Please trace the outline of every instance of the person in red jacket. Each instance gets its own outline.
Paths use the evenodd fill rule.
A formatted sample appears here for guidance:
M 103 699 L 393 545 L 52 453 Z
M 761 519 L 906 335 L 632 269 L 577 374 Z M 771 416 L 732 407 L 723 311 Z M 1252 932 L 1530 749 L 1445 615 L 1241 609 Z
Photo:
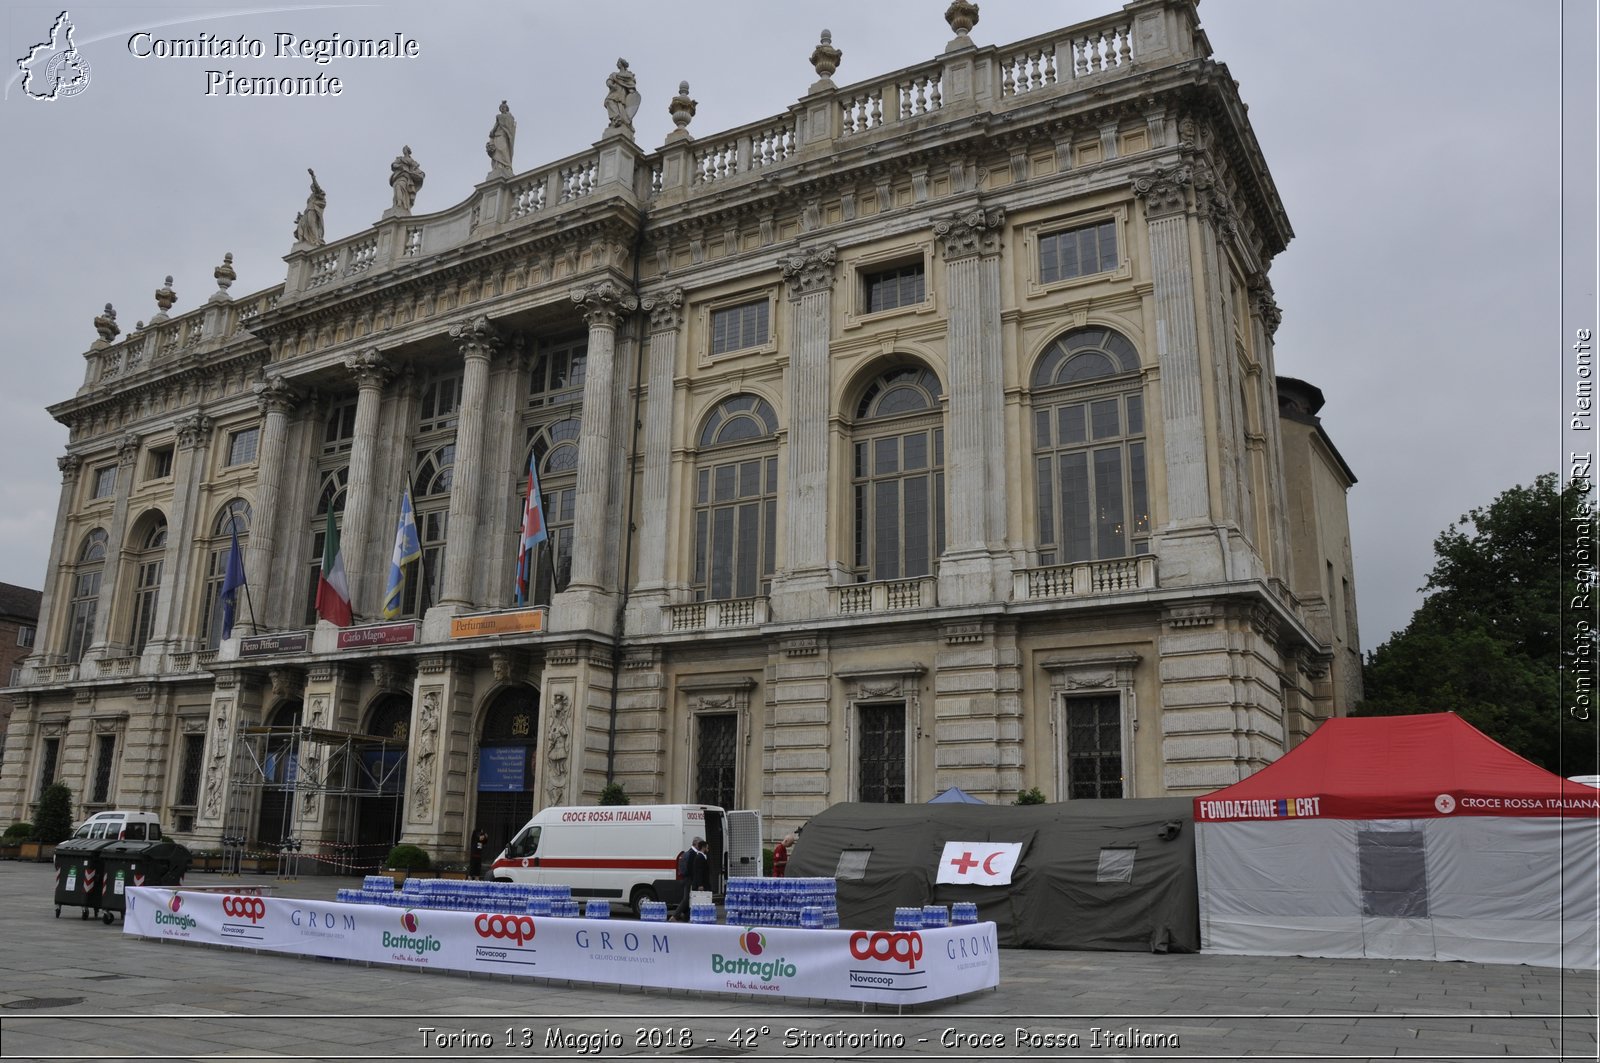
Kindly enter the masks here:
M 775 847 L 773 852 L 772 869 L 773 877 L 784 877 L 790 851 L 797 840 L 795 834 L 789 833 Z

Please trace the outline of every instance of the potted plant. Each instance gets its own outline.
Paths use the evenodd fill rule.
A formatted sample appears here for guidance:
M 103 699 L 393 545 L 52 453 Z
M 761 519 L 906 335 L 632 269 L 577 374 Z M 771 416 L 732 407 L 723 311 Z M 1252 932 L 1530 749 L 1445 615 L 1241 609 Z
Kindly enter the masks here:
M 24 840 L 31 837 L 34 829 L 33 824 L 26 822 L 18 822 L 7 828 L 3 835 L 0 835 L 0 859 L 17 859 L 19 855 L 21 846 Z
M 219 871 L 222 867 L 222 854 L 215 850 L 192 850 L 190 869 L 196 871 Z
M 438 878 L 456 880 L 464 880 L 468 878 L 466 865 L 462 863 L 441 864 L 436 872 Z
M 63 783 L 56 782 L 44 788 L 39 799 L 31 839 L 22 843 L 19 855 L 21 859 L 48 861 L 52 859 L 55 845 L 71 836 L 72 830 L 71 805 L 71 790 Z
M 393 876 L 397 887 L 402 885 L 406 877 L 415 872 L 426 871 L 431 867 L 431 860 L 426 851 L 415 845 L 401 844 L 392 848 L 385 861 L 384 874 Z

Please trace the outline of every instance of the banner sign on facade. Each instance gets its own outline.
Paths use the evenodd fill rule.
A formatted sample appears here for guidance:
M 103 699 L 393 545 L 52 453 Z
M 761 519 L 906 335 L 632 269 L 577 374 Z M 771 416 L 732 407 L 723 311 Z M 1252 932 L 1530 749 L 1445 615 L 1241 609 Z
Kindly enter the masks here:
M 545 609 L 539 608 L 470 615 L 451 618 L 450 638 L 454 639 L 509 634 L 540 632 L 544 630 Z
M 1022 848 L 1022 843 L 978 842 L 964 842 L 952 841 L 946 843 L 940 859 L 936 882 L 941 883 L 992 886 L 1009 885 Z
M 522 792 L 526 790 L 526 770 L 528 746 L 490 746 L 481 748 L 479 752 L 478 790 L 482 792 Z
M 278 654 L 304 652 L 308 649 L 310 636 L 308 632 L 300 631 L 272 634 L 241 637 L 238 652 L 241 658 Z
M 412 644 L 417 640 L 417 624 L 413 621 L 339 629 L 337 636 L 337 648 L 342 649 L 361 648 L 381 645 Z
M 537 917 L 527 915 L 462 912 L 129 887 L 123 930 L 135 936 L 417 967 L 578 980 L 618 985 L 882 1004 L 923 1004 L 999 986 L 999 956 L 995 923 L 906 931 L 788 929 Z

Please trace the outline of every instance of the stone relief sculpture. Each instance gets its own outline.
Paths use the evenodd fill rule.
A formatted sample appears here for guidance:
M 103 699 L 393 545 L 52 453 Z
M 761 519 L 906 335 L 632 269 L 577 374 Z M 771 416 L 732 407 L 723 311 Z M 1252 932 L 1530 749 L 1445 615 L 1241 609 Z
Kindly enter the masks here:
M 392 163 L 390 181 L 393 191 L 393 210 L 409 213 L 424 182 L 425 174 L 411 154 L 411 149 L 407 144 Z
M 433 763 L 437 754 L 439 717 L 439 691 L 431 690 L 424 693 L 417 726 L 418 748 L 413 789 L 412 820 L 425 821 L 431 817 L 433 790 Z
M 509 111 L 508 102 L 503 99 L 499 106 L 499 112 L 489 133 L 486 145 L 486 151 L 491 161 L 490 177 L 510 177 L 513 172 L 513 155 L 516 130 L 516 121 Z
M 297 242 L 305 243 L 312 246 L 321 246 L 324 242 L 324 211 L 327 201 L 325 192 L 318 182 L 313 169 L 307 168 L 311 179 L 311 187 L 304 210 L 297 215 L 294 235 Z
M 607 93 L 605 104 L 611 128 L 620 128 L 631 134 L 634 130 L 632 119 L 637 112 L 640 104 L 640 96 L 637 90 L 636 79 L 632 73 L 626 60 L 618 58 L 617 69 L 606 79 Z
M 568 774 L 568 762 L 571 742 L 570 729 L 569 699 L 564 693 L 556 693 L 552 699 L 552 711 L 547 739 L 548 749 L 546 775 L 548 804 L 560 805 L 565 799 Z
M 227 760 L 227 717 L 225 711 L 216 717 L 213 733 L 211 758 L 206 771 L 206 781 L 205 816 L 211 820 L 221 816 L 223 793 L 223 776 Z

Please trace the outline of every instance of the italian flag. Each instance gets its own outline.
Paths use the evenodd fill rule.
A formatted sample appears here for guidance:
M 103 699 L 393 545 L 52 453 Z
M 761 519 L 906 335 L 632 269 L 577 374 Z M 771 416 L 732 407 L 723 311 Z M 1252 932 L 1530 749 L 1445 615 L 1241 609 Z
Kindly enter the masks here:
M 327 518 L 324 548 L 316 596 L 316 610 L 319 617 L 342 627 L 352 624 L 352 612 L 348 586 L 334 511 L 330 506 Z

